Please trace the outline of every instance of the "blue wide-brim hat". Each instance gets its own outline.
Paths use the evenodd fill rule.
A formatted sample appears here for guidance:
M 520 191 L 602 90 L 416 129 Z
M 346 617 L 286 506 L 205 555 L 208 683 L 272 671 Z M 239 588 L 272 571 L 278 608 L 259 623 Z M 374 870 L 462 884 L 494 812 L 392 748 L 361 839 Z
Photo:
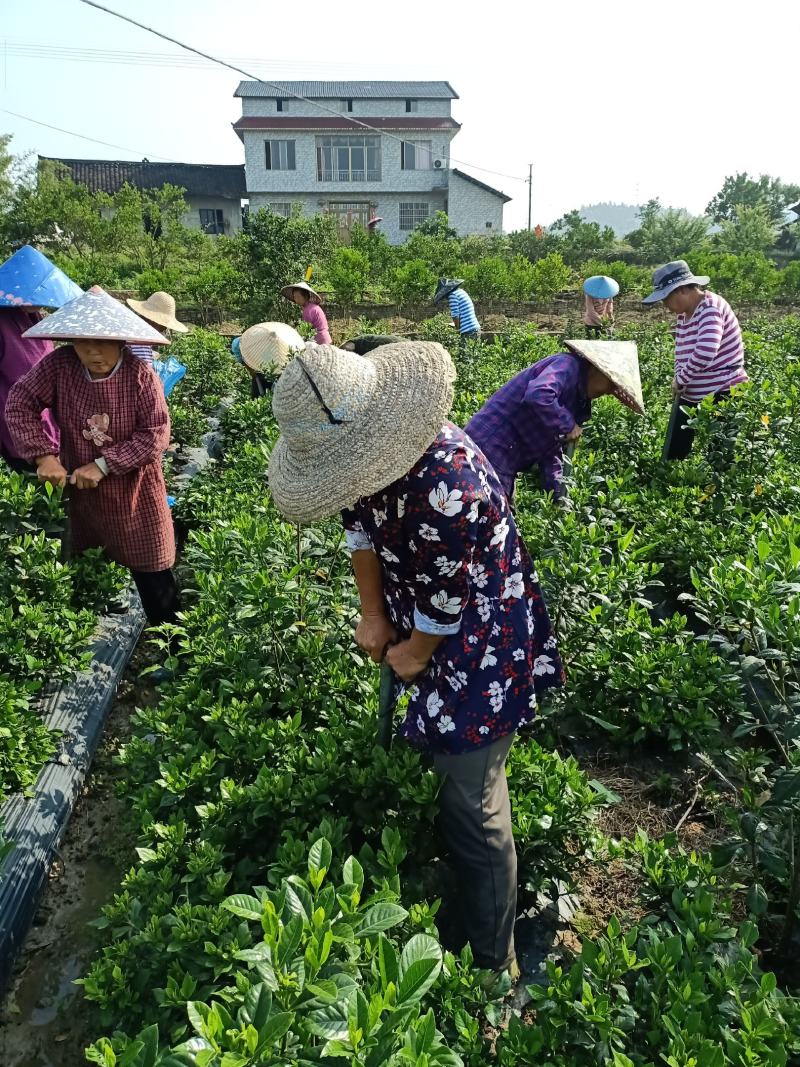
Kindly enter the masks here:
M 0 307 L 38 307 L 57 308 L 82 295 L 83 290 L 43 254 L 31 246 L 23 246 L 0 266 Z
M 695 276 L 685 261 L 679 260 L 669 263 L 655 271 L 653 275 L 653 281 L 654 291 L 643 299 L 643 303 L 649 304 L 664 300 L 674 290 L 683 286 L 690 285 L 707 286 L 710 280 L 709 276 Z
M 620 287 L 616 280 L 608 276 L 599 275 L 588 278 L 584 283 L 583 289 L 585 294 L 594 299 L 611 299 L 617 296 L 620 290 Z

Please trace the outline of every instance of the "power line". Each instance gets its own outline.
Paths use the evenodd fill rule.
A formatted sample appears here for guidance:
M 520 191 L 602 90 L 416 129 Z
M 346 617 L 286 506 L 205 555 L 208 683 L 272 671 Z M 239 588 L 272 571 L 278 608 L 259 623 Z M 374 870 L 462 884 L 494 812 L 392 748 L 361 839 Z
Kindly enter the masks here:
M 142 156 L 149 156 L 169 162 L 177 163 L 179 161 L 152 153 L 142 153 L 125 146 L 110 143 L 59 127 L 7 109 L 0 109 L 0 112 L 58 132 L 97 144 Z
M 343 116 L 340 111 L 288 89 L 287 87 L 257 76 L 232 63 L 211 55 L 123 14 L 113 10 L 93 0 L 79 0 L 83 3 L 128 23 L 176 46 L 212 62 L 225 67 L 251 80 L 264 84 L 273 89 L 283 96 L 289 96 L 340 118 Z M 451 161 L 487 173 L 525 183 L 527 179 L 492 170 L 451 156 Z M 348 114 L 348 121 L 369 131 L 404 144 L 403 138 L 379 129 Z

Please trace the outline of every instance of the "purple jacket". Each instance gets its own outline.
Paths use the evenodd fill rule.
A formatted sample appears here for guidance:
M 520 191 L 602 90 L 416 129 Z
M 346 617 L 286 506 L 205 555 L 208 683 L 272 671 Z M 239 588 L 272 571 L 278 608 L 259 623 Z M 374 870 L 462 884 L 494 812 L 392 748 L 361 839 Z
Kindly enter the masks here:
M 46 355 L 54 349 L 50 340 L 23 339 L 22 334 L 39 321 L 39 315 L 25 308 L 0 308 L 0 455 L 7 458 L 20 459 L 18 452 L 7 426 L 4 413 L 9 391 L 14 384 L 25 375 Z M 49 413 L 41 414 L 45 432 L 52 442 L 54 454 L 58 451 L 59 433 Z
M 465 431 L 491 462 L 510 500 L 513 494 L 516 474 L 538 465 L 542 487 L 558 496 L 563 493 L 562 466 L 565 437 L 576 425 L 583 425 L 591 415 L 591 404 L 586 395 L 586 364 L 578 356 L 562 353 L 544 359 L 523 370 L 493 395 L 467 424 Z

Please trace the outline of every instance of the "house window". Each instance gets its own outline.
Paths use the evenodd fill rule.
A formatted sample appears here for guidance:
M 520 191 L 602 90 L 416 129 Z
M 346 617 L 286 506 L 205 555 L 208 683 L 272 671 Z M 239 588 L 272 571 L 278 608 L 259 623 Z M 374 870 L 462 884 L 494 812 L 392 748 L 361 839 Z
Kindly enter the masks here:
M 405 104 L 405 109 L 406 113 L 418 113 L 418 100 L 414 99 L 406 99 Z
M 267 170 L 295 170 L 295 140 L 267 140 L 265 144 L 265 165 Z
M 345 112 L 353 112 L 353 99 L 341 99 L 339 102 L 340 111 Z
M 276 108 L 277 112 L 289 112 L 289 101 L 285 99 L 279 98 L 276 101 Z
M 401 170 L 427 170 L 432 169 L 432 141 L 403 141 L 401 145 Z
M 399 226 L 401 231 L 412 231 L 429 217 L 430 213 L 430 204 L 426 202 L 413 201 L 415 202 L 401 202 L 399 206 Z
M 225 227 L 223 210 L 219 209 L 210 209 L 200 208 L 199 212 L 201 229 L 207 234 L 220 235 L 224 233 Z
M 494 224 L 490 221 L 486 221 L 485 225 L 487 229 L 492 229 L 493 225 Z
M 269 210 L 275 214 L 287 218 L 291 217 L 292 208 L 292 204 L 288 202 L 269 202 Z
M 318 137 L 316 141 L 317 165 L 317 180 L 327 182 L 376 182 L 381 180 L 380 137 L 357 136 L 332 136 Z

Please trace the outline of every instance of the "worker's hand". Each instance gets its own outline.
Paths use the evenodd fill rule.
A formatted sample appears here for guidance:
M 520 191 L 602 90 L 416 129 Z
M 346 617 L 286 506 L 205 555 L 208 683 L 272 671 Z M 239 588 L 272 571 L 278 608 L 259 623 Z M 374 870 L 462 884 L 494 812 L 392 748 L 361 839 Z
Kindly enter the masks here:
M 67 471 L 60 462 L 57 456 L 53 455 L 49 455 L 38 458 L 37 463 L 37 476 L 40 481 L 49 483 L 57 487 L 64 487 L 69 476 Z
M 75 470 L 70 477 L 70 485 L 74 485 L 79 489 L 95 489 L 104 477 L 102 470 L 98 467 L 96 463 L 92 462 Z
M 681 392 L 681 388 L 678 383 L 677 378 L 673 379 L 671 389 L 673 397 L 679 396 Z
M 406 682 L 411 682 L 427 669 L 430 659 L 420 659 L 411 652 L 411 641 L 404 641 L 390 647 L 386 654 L 385 660 L 400 679 Z
M 576 424 L 570 432 L 566 434 L 564 439 L 569 442 L 577 441 L 582 434 L 582 429 L 580 425 Z
M 355 633 L 355 640 L 359 647 L 368 653 L 373 661 L 377 663 L 381 662 L 386 646 L 397 641 L 398 634 L 395 628 L 383 612 L 378 614 L 364 614 L 359 621 Z

